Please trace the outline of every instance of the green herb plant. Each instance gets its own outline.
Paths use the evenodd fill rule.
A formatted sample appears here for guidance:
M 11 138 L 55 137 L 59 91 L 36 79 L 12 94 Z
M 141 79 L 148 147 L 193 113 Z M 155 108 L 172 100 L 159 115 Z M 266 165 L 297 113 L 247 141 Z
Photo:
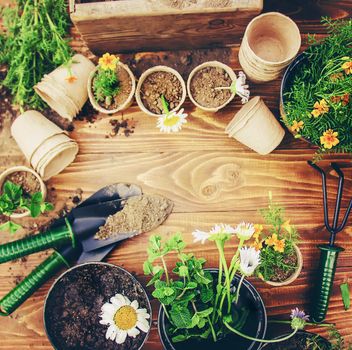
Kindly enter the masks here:
M 161 304 L 167 319 L 166 331 L 174 343 L 181 342 L 191 339 L 216 341 L 230 333 L 234 333 L 241 337 L 265 343 L 270 342 L 279 342 L 290 338 L 300 329 L 304 328 L 306 317 L 304 312 L 296 312 L 292 318 L 291 326 L 293 331 L 290 335 L 276 340 L 268 340 L 258 339 L 240 332 L 249 320 L 250 311 L 246 308 L 245 303 L 239 303 L 241 286 L 245 277 L 252 275 L 259 263 L 259 255 L 254 248 L 245 247 L 244 242 L 250 239 L 254 231 L 253 225 L 242 223 L 235 229 L 228 225 L 221 224 L 215 226 L 209 233 L 197 230 L 193 233 L 196 242 L 210 241 L 216 245 L 219 255 L 219 266 L 215 274 L 205 269 L 206 259 L 195 257 L 193 253 L 185 253 L 186 244 L 179 233 L 164 241 L 158 236 L 151 236 L 148 248 L 148 259 L 143 266 L 145 275 L 153 276 L 147 286 L 155 286 L 152 294 Z M 225 245 L 236 235 L 239 241 L 236 249 L 231 247 L 235 253 L 228 264 L 224 254 Z M 231 284 L 237 272 L 242 275 L 236 287 Z M 170 267 L 170 261 L 176 257 L 177 261 Z
M 344 306 L 344 307 L 346 311 L 350 309 L 351 305 L 351 296 L 349 284 L 350 283 L 346 282 L 341 284 L 340 285 L 340 289 Z
M 340 332 L 338 330 L 335 325 L 331 325 L 331 326 L 329 330 L 329 341 L 330 341 L 332 345 L 331 350 L 352 350 L 352 345 L 351 343 L 347 344 L 346 343 Z
M 35 92 L 33 88 L 42 78 L 46 74 L 50 72 L 59 65 L 69 63 L 71 56 L 71 50 L 66 39 L 69 26 L 68 14 L 65 0 L 16 0 L 14 6 L 6 7 L 1 9 L 1 13 L 5 30 L 0 35 L 0 64 L 5 64 L 7 67 L 7 75 L 1 84 L 8 88 L 13 96 L 13 103 L 20 106 L 22 110 L 26 107 L 35 109 L 39 109 L 45 106 L 44 102 L 41 99 Z
M 309 36 L 310 47 L 304 52 L 305 60 L 297 69 L 293 82 L 284 94 L 285 98 L 284 106 L 286 114 L 284 121 L 289 129 L 295 133 L 296 138 L 305 138 L 319 147 L 314 158 L 315 162 L 319 160 L 327 153 L 334 152 L 352 152 L 352 100 L 351 96 L 352 88 L 352 19 L 344 20 L 332 20 L 328 18 L 323 18 L 322 23 L 327 28 L 329 35 L 318 42 L 314 36 Z
M 305 346 L 305 350 L 329 350 L 325 344 L 326 343 L 323 343 L 319 335 L 315 335 L 311 337 L 309 337 L 307 338 Z
M 268 227 L 265 233 L 262 225 L 255 225 L 256 229 L 253 239 L 252 245 L 261 251 L 261 263 L 257 269 L 257 276 L 266 281 L 278 281 L 274 279 L 283 276 L 290 277 L 297 267 L 291 264 L 290 257 L 297 254 L 294 247 L 299 241 L 299 235 L 294 225 L 290 224 L 290 220 L 286 220 L 284 216 L 285 211 L 284 208 L 273 202 L 271 193 L 269 193 L 269 203 L 268 207 L 260 210 L 261 215 L 264 219 L 265 223 Z
M 22 187 L 10 181 L 6 181 L 3 187 L 3 192 L 0 197 L 0 215 L 10 216 L 14 213 L 19 210 L 29 210 L 32 217 L 36 217 L 43 213 L 47 211 L 53 210 L 53 204 L 49 203 L 43 201 L 43 196 L 41 192 L 37 192 L 32 195 L 25 193 L 24 192 Z M 0 225 L 0 230 L 4 231 L 8 230 L 10 233 L 14 233 L 22 227 L 22 226 L 10 220 Z

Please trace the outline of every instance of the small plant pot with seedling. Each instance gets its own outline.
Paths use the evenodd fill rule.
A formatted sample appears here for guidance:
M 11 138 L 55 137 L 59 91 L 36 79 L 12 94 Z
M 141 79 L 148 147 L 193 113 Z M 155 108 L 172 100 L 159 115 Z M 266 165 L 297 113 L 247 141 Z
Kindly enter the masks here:
M 76 54 L 70 59 L 68 63 L 61 66 L 43 77 L 43 78 L 34 88 L 37 94 L 55 111 L 61 116 L 71 121 L 80 111 L 88 98 L 87 90 L 86 88 L 88 79 L 91 72 L 94 68 L 94 64 L 86 57 L 80 54 Z
M 262 155 L 270 154 L 281 142 L 285 134 L 285 132 L 278 121 L 267 106 L 265 104 L 261 97 L 254 97 L 239 110 L 226 128 L 225 131 L 229 136 L 234 138 L 238 141 Z
M 99 112 L 106 114 L 112 114 L 127 109 L 132 104 L 136 86 L 135 78 L 129 67 L 121 62 L 117 56 L 106 53 L 99 60 L 98 66 L 91 72 L 87 86 L 89 99 L 93 107 Z
M 138 350 L 142 348 L 149 334 L 151 323 L 151 306 L 146 293 L 141 284 L 128 272 L 122 268 L 111 264 L 94 262 L 75 266 L 61 275 L 52 286 L 46 298 L 44 309 L 44 322 L 47 335 L 53 346 L 57 350 L 72 350 L 84 348 L 95 350 Z
M 171 113 L 179 111 L 186 98 L 186 88 L 184 80 L 176 70 L 166 66 L 156 66 L 149 69 L 142 74 L 138 82 L 136 90 L 136 101 L 141 110 L 147 114 L 154 117 L 159 117 L 165 113 L 165 109 L 163 105 L 162 96 L 168 105 L 168 112 Z
M 236 75 L 230 67 L 218 61 L 208 61 L 194 68 L 190 74 L 187 83 L 188 96 L 194 105 L 203 110 L 209 112 L 216 112 L 224 107 L 233 100 L 236 94 L 236 89 L 234 84 L 236 83 Z

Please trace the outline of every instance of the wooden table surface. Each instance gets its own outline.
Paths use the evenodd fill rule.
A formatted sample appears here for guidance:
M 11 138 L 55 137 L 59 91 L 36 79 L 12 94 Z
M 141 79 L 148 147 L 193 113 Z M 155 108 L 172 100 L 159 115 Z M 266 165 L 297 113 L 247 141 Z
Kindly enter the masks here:
M 208 259 L 208 266 L 216 266 L 217 260 L 215 247 L 209 243 L 202 245 L 192 243 L 191 233 L 195 228 L 208 229 L 215 223 L 238 224 L 241 220 L 262 222 L 257 210 L 267 205 L 268 191 L 272 191 L 275 200 L 286 207 L 288 216 L 297 227 L 302 237 L 301 247 L 304 257 L 304 268 L 296 283 L 280 288 L 269 287 L 257 279 L 251 279 L 262 295 L 270 317 L 279 318 L 287 317 L 290 310 L 296 306 L 307 309 L 309 305 L 309 294 L 315 279 L 319 254 L 316 245 L 327 241 L 328 237 L 323 224 L 322 197 L 320 178 L 306 163 L 313 155 L 314 149 L 303 141 L 295 140 L 288 132 L 279 148 L 270 155 L 260 156 L 224 134 L 224 128 L 241 106 L 237 97 L 227 108 L 215 114 L 204 113 L 194 108 L 187 99 L 185 110 L 190 114 L 188 122 L 180 134 L 162 135 L 155 126 L 155 119 L 144 115 L 135 104 L 123 114 L 124 118 L 133 119 L 136 123 L 135 133 L 127 137 L 123 135 L 107 138 L 111 126 L 108 121 L 113 118 L 121 119 L 122 115 L 108 116 L 99 115 L 94 123 L 75 121 L 71 136 L 79 142 L 80 152 L 75 162 L 59 175 L 51 179 L 48 184 L 57 212 L 68 202 L 77 188 L 81 188 L 85 198 L 101 187 L 116 182 L 129 182 L 139 184 L 146 193 L 158 193 L 175 201 L 174 211 L 163 225 L 153 232 L 143 234 L 119 245 L 108 258 L 109 262 L 122 266 L 133 273 L 145 285 L 146 279 L 143 275 L 142 264 L 146 257 L 146 247 L 149 236 L 156 233 L 166 237 L 177 231 L 182 231 L 188 244 L 188 250 Z M 44 331 L 42 316 L 44 299 L 54 278 L 41 288 L 15 312 L 9 317 L 0 319 L 0 349 L 36 349 L 46 350 L 51 348 Z M 276 9 L 289 14 L 299 24 L 304 40 L 309 32 L 323 35 L 324 31 L 319 24 L 319 16 L 324 15 L 340 18 L 350 17 L 352 12 L 352 1 L 266 1 L 265 11 Z M 345 248 L 339 260 L 327 321 L 335 324 L 348 341 L 352 341 L 352 310 L 344 311 L 338 284 L 349 279 L 352 284 L 352 220 L 348 226 L 338 237 L 337 243 Z M 230 49 L 174 53 L 140 53 L 121 57 L 132 64 L 137 75 L 147 66 L 159 63 L 174 65 L 182 63 L 189 71 L 199 55 L 203 61 L 219 57 L 237 71 L 240 67 L 237 58 L 239 43 Z M 0 297 L 4 295 L 45 258 L 50 252 L 43 252 L 21 260 L 0 265 Z M 345 163 L 346 183 L 343 202 L 344 209 L 352 195 L 351 155 L 337 155 L 320 162 L 321 166 L 328 171 L 329 193 L 329 204 L 333 207 L 337 184 L 337 175 L 328 167 L 331 160 Z M 0 170 L 11 165 L 24 164 L 25 160 L 13 140 L 9 140 L 9 121 L 6 116 L 4 127 L 0 134 Z M 260 95 L 278 117 L 279 89 L 280 80 L 261 85 L 251 84 L 251 95 Z M 158 350 L 162 348 L 158 337 L 156 321 L 158 306 L 153 300 L 153 328 L 144 350 Z M 54 214 L 36 221 L 30 219 L 25 221 L 25 230 L 13 236 L 1 232 L 0 239 L 1 243 L 17 238 L 35 229 L 35 223 L 46 223 Z M 88 53 L 74 29 L 72 45 L 77 51 Z M 309 329 L 327 335 L 323 328 L 315 327 Z M 271 327 L 270 334 L 276 334 L 277 330 Z

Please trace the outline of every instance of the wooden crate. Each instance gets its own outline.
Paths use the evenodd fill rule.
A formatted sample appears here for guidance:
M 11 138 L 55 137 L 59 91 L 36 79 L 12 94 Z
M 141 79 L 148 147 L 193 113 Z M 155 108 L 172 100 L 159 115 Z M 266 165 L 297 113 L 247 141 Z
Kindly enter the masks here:
M 74 0 L 70 0 L 70 17 L 94 54 L 101 54 L 107 52 L 127 52 L 202 48 L 221 47 L 239 43 L 248 22 L 255 16 L 260 13 L 263 7 L 263 0 L 232 0 L 231 5 L 226 7 L 206 8 L 191 8 L 179 9 L 163 5 L 161 0 L 157 4 L 147 0 L 128 0 L 82 3 L 78 3 Z

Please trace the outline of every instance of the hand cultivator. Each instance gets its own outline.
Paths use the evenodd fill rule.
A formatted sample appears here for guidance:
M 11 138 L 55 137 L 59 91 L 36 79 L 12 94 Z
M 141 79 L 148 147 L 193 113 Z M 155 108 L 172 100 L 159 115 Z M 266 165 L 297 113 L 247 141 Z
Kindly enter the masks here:
M 325 226 L 330 235 L 329 244 L 322 244 L 318 246 L 321 252 L 320 256 L 319 275 L 318 281 L 314 291 L 312 311 L 311 312 L 311 317 L 314 322 L 322 322 L 326 317 L 336 269 L 338 256 L 344 249 L 341 247 L 335 244 L 337 234 L 343 230 L 346 225 L 348 218 L 352 208 L 352 198 L 350 201 L 348 207 L 342 220 L 341 224 L 338 224 L 339 217 L 344 183 L 344 174 L 337 163 L 331 163 L 332 168 L 335 170 L 339 177 L 338 189 L 337 194 L 333 220 L 331 226 L 329 222 L 329 214 L 327 193 L 326 176 L 325 172 L 318 166 L 312 162 L 308 161 L 309 165 L 319 172 L 322 178 L 322 185 L 324 208 L 324 220 Z

